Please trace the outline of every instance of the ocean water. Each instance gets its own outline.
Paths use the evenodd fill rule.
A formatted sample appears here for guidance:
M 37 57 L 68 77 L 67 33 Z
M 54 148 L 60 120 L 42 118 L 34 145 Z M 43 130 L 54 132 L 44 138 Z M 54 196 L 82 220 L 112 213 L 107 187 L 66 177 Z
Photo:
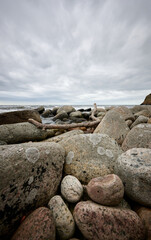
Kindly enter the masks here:
M 15 111 L 28 110 L 32 110 L 36 109 L 41 105 L 0 105 L 0 113 Z M 77 110 L 82 108 L 83 109 L 92 108 L 93 110 L 93 105 L 71 105 Z M 43 105 L 45 109 L 49 109 L 53 110 L 52 109 L 57 106 L 61 107 L 63 105 Z M 52 120 L 52 118 L 42 118 L 42 122 L 45 123 L 55 123 Z M 121 105 L 97 105 L 97 107 L 105 108 L 107 107 L 116 106 L 116 107 Z M 129 108 L 133 107 L 133 105 L 124 105 Z

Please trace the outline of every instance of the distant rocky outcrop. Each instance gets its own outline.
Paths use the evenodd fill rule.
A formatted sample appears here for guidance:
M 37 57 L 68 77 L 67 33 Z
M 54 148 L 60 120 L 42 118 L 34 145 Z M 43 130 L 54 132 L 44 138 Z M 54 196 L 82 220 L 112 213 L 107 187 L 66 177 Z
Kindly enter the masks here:
M 146 96 L 144 102 L 140 104 L 143 105 L 151 105 L 151 92 L 150 94 Z

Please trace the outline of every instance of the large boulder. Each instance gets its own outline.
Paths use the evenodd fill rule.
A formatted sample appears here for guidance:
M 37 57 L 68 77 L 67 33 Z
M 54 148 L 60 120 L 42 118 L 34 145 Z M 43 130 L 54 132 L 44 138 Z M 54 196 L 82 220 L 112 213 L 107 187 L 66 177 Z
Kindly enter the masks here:
M 79 111 L 74 111 L 76 112 L 71 112 L 69 116 L 71 117 L 75 117 L 82 118 L 82 113 Z
M 122 149 L 125 151 L 132 148 L 151 148 L 151 124 L 145 123 L 143 124 L 139 124 L 135 126 L 130 130 L 125 139 L 122 145 Z
M 129 129 L 123 117 L 117 112 L 113 110 L 111 110 L 107 112 L 103 119 L 100 123 L 96 128 L 94 132 L 95 133 L 100 133 L 109 135 L 110 137 L 115 139 L 117 142 L 117 143 L 121 145 L 124 140 L 126 136 L 129 131 Z
M 57 110 L 57 114 L 61 112 L 61 111 L 65 111 L 67 114 L 71 114 L 69 113 L 76 111 L 75 108 L 69 105 L 65 105 L 61 107 Z
M 151 240 L 151 208 L 141 207 L 136 211 L 138 215 L 142 220 L 143 221 L 147 231 L 147 235 L 146 239 L 149 240 Z
M 63 111 L 59 111 L 55 117 L 53 117 L 53 121 L 58 120 L 56 119 L 62 120 L 69 117 L 68 116 L 68 115 L 66 111 L 62 110 Z
M 134 121 L 134 119 L 135 119 L 133 114 L 132 113 L 130 109 L 125 106 L 118 106 L 120 107 L 115 107 L 114 110 L 115 111 L 119 113 L 124 119 L 126 122 L 126 120 L 130 120 Z
M 151 207 L 151 149 L 139 148 L 134 148 L 127 151 L 119 156 L 115 167 L 115 171 L 118 176 L 122 179 L 125 189 L 125 193 L 129 196 L 128 197 L 137 202 L 145 206 L 147 206 Z
M 42 207 L 40 207 L 33 212 L 24 220 L 15 233 L 11 239 L 12 240 L 30 240 L 28 239 L 35 240 L 46 239 L 55 240 L 55 223 L 51 212 L 48 208 Z
M 51 110 L 49 109 L 45 110 L 42 114 L 43 119 L 44 118 L 53 117 L 55 115 L 53 115 Z
M 0 224 L 0 239 L 6 239 L 7 234 L 9 234 L 13 231 L 15 227 L 24 215 L 27 215 L 30 211 L 35 209 L 40 206 L 45 206 L 48 202 L 51 197 L 55 195 L 61 179 L 62 175 L 63 166 L 65 158 L 65 151 L 59 144 L 55 143 L 28 143 L 24 144 L 17 144 L 12 145 L 0 146 L 0 194 L 1 198 L 0 203 L 0 211 L 1 215 Z
M 131 129 L 135 126 L 142 123 L 147 123 L 149 118 L 141 115 L 131 124 L 130 129 Z
M 76 177 L 81 181 L 85 183 L 88 183 L 92 178 L 109 174 L 114 172 L 114 167 L 117 157 L 121 154 L 121 150 L 120 148 L 114 139 L 111 139 L 108 135 L 95 133 L 96 134 L 82 134 L 73 136 L 59 142 L 65 149 L 66 151 L 66 159 L 64 167 L 64 170 L 66 174 L 72 175 Z
M 38 111 L 34 110 L 24 110 L 20 111 L 16 111 L 3 113 L 0 113 L 0 125 L 9 124 L 25 122 L 27 122 L 29 118 L 31 118 L 39 122 L 41 122 L 40 113 L 39 115 Z
M 74 217 L 77 225 L 80 230 L 86 239 L 91 240 L 115 240 L 113 239 L 120 240 L 144 240 L 145 238 L 145 233 L 143 224 L 141 220 L 136 213 L 131 210 L 127 209 L 107 207 L 94 203 L 90 201 L 86 201 L 84 202 L 79 202 L 76 206 L 74 210 Z
M 137 114 L 135 113 L 139 112 L 143 110 L 148 110 L 151 114 L 151 106 L 149 105 L 135 105 L 134 107 L 130 108 L 130 110 L 133 114 Z
M 151 94 L 150 94 L 146 96 L 145 99 L 141 105 L 151 105 Z
M 12 144 L 25 142 L 32 141 L 38 141 L 46 139 L 48 137 L 54 136 L 54 130 L 43 130 L 38 128 L 32 124 L 27 122 L 25 122 L 23 123 L 10 124 L 2 125 L 0 127 L 0 142 L 2 141 L 8 144 Z

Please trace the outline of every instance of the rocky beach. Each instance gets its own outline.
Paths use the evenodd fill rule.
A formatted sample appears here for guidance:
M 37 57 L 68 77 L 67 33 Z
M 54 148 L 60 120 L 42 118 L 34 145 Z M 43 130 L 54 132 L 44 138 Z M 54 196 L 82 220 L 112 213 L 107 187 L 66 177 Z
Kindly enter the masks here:
M 151 240 L 151 94 L 149 94 L 141 105 L 134 106 L 130 108 L 124 106 L 100 108 L 94 105 L 94 109 L 90 108 L 76 109 L 72 106 L 67 105 L 46 109 L 42 106 L 35 109 L 6 112 L 0 113 L 0 235 L 0 239 L 25 240 L 120 240 Z M 52 124 L 46 124 L 49 117 L 53 120 Z

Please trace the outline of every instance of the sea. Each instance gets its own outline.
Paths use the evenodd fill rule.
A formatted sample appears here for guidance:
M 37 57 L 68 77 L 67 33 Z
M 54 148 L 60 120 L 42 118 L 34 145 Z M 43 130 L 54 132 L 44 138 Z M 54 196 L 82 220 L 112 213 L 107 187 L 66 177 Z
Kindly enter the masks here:
M 15 111 L 28 110 L 32 110 L 36 109 L 40 106 L 42 105 L 0 105 L 0 113 Z M 81 109 L 87 109 L 89 108 L 93 109 L 93 105 L 72 105 L 76 110 Z M 52 124 L 54 123 L 52 119 L 52 117 L 48 118 L 45 118 L 41 117 L 43 125 L 44 124 Z M 60 107 L 63 105 L 44 105 L 42 106 L 46 109 L 45 110 L 49 109 L 51 110 L 55 107 Z M 117 107 L 122 105 L 97 105 L 97 107 L 100 107 L 105 109 L 105 108 L 114 106 Z M 123 105 L 129 108 L 131 108 L 135 105 Z

